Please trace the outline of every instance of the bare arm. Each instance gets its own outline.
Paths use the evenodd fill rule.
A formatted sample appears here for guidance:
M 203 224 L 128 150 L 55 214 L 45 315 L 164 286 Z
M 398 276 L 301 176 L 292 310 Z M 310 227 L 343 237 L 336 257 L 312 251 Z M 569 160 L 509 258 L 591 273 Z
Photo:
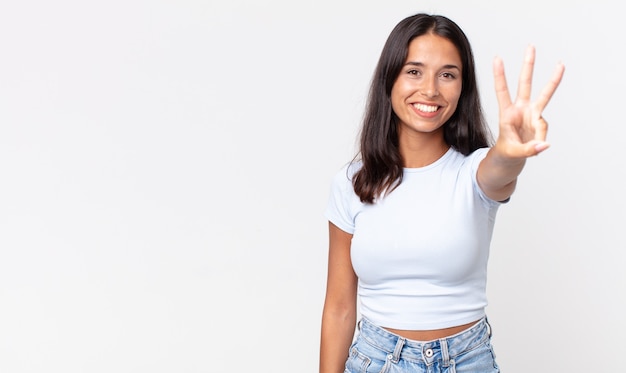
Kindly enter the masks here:
M 329 222 L 329 254 L 327 287 L 322 319 L 320 355 L 320 364 L 319 369 L 320 373 L 344 373 L 346 359 L 348 358 L 348 350 L 354 336 L 356 321 L 356 306 L 357 278 L 353 270 L 350 257 L 350 251 L 352 235 L 343 231 L 333 224 Z
M 550 81 L 541 92 L 536 101 L 531 102 L 530 98 L 535 57 L 535 47 L 529 46 L 526 52 L 524 63 L 520 76 L 517 97 L 512 103 L 505 76 L 503 62 L 498 57 L 494 61 L 494 73 L 495 87 L 499 108 L 499 134 L 495 145 L 491 148 L 479 167 L 477 175 L 479 185 L 488 197 L 500 201 L 504 200 L 511 196 L 516 186 L 517 178 L 523 169 L 527 158 L 538 154 L 550 146 L 546 141 L 547 123 L 541 115 L 559 85 L 564 72 L 564 65 L 558 64 Z

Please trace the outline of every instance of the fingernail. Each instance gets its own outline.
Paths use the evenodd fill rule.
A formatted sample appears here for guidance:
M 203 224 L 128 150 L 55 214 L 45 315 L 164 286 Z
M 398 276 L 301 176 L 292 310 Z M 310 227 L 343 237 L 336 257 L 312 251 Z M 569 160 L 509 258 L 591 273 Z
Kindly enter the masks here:
M 544 143 L 539 143 L 535 145 L 535 150 L 539 153 L 547 149 L 550 145 L 548 143 L 542 142 Z

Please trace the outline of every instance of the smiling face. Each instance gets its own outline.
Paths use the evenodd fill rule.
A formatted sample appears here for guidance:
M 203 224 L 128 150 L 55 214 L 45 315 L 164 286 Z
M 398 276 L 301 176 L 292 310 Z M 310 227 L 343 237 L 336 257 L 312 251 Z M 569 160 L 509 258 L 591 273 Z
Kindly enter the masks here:
M 454 44 L 445 38 L 430 33 L 414 38 L 409 45 L 407 58 L 392 88 L 391 95 L 392 108 L 399 120 L 398 129 L 400 136 L 407 133 L 416 134 L 440 134 L 443 138 L 443 125 L 454 113 L 457 107 L 462 88 L 462 64 L 460 55 Z

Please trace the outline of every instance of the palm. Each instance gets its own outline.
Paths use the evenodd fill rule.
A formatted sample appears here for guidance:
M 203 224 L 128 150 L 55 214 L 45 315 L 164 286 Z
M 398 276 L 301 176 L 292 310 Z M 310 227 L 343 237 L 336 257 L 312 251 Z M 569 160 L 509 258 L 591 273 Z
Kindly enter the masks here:
M 520 75 L 516 101 L 511 100 L 505 77 L 503 62 L 498 57 L 494 62 L 494 75 L 496 94 L 499 107 L 499 136 L 496 144 L 502 153 L 511 158 L 526 158 L 537 154 L 549 147 L 545 141 L 547 132 L 547 124 L 542 115 L 543 111 L 560 83 L 564 70 L 563 64 L 559 64 L 550 81 L 541 92 L 535 101 L 530 101 L 535 54 L 535 49 L 531 46 L 527 50 L 523 67 Z

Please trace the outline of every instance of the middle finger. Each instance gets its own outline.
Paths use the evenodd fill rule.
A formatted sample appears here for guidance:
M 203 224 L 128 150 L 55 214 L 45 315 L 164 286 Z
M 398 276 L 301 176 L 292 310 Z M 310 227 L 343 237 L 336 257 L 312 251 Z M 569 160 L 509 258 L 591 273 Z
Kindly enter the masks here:
M 532 79 L 534 66 L 535 56 L 535 48 L 531 45 L 529 45 L 526 50 L 523 67 L 520 75 L 517 96 L 517 100 L 521 100 L 523 102 L 529 102 L 532 88 Z

